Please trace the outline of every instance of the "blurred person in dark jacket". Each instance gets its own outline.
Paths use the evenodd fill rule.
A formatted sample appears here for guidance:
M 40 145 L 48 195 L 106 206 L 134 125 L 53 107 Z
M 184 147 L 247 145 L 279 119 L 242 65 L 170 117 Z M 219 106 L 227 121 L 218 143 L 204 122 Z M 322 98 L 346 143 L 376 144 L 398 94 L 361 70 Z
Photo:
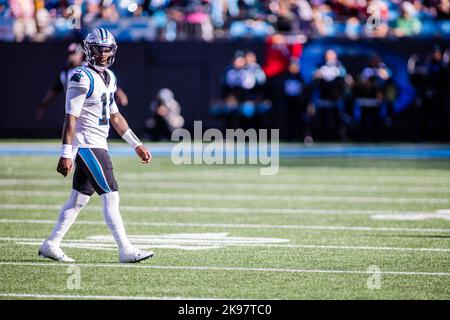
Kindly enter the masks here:
M 325 54 L 325 64 L 319 67 L 314 73 L 314 79 L 313 83 L 314 91 L 314 97 L 313 101 L 314 107 L 314 126 L 319 126 L 320 133 L 320 138 L 328 140 L 335 139 L 346 140 L 346 129 L 343 120 L 345 108 L 343 100 L 346 88 L 351 81 L 351 77 L 347 73 L 346 69 L 342 63 L 338 60 L 338 56 L 334 50 L 327 50 Z
M 54 84 L 48 91 L 37 107 L 35 116 L 37 120 L 42 120 L 44 116 L 45 112 L 52 101 L 61 93 L 65 93 L 67 85 L 68 77 L 70 73 L 73 69 L 82 65 L 85 60 L 85 55 L 81 45 L 77 43 L 71 43 L 67 49 L 67 61 L 66 65 L 63 69 L 59 71 L 57 78 Z
M 239 108 L 241 104 L 245 99 L 246 92 L 244 83 L 246 82 L 246 73 L 245 69 L 246 65 L 245 53 L 239 49 L 235 53 L 229 66 L 227 66 L 222 77 L 221 85 L 222 95 L 224 102 L 224 109 L 222 112 L 226 119 L 226 128 L 235 128 L 239 127 Z M 254 82 L 250 85 L 254 85 Z
M 386 116 L 387 110 L 386 91 L 388 83 L 391 78 L 391 72 L 383 62 L 378 55 L 372 57 L 368 65 L 362 71 L 354 88 L 355 103 L 354 110 L 355 119 L 360 120 L 360 137 L 365 140 L 378 141 L 381 124 L 381 119 Z
M 443 60 L 443 54 L 440 46 L 435 46 L 430 53 L 425 56 L 415 54 L 411 56 L 408 62 L 408 67 L 411 82 L 416 90 L 416 108 L 418 108 L 420 125 L 420 139 L 430 139 L 434 140 L 438 139 L 442 139 L 445 131 L 446 96 L 448 89 L 448 85 L 446 71 Z
M 184 124 L 184 119 L 181 114 L 181 108 L 179 103 L 175 99 L 173 92 L 170 89 L 164 88 L 159 91 L 157 95 L 150 105 L 150 117 L 145 122 L 145 128 L 147 132 L 146 137 L 152 140 L 170 140 L 172 132 L 177 129 L 182 128 Z
M 224 119 L 226 128 L 257 128 L 261 117 L 270 110 L 270 105 L 264 99 L 264 85 L 266 81 L 266 76 L 263 70 L 257 61 L 257 58 L 254 52 L 239 50 L 235 52 L 230 65 L 226 67 L 221 80 L 222 100 L 214 102 L 211 107 L 211 113 Z
M 304 139 L 310 135 L 309 122 L 309 116 L 307 113 L 307 107 L 309 96 L 308 88 L 300 72 L 300 65 L 295 62 L 290 64 L 288 71 L 285 75 L 284 84 L 284 91 L 287 110 L 288 140 L 289 141 Z M 308 129 L 304 127 L 308 125 Z
M 286 112 L 285 108 L 284 83 L 284 77 L 291 63 L 298 63 L 303 51 L 303 45 L 306 40 L 304 36 L 287 36 L 277 33 L 267 38 L 266 43 L 266 59 L 263 68 L 267 78 L 265 90 L 265 96 L 272 102 L 271 115 L 271 127 L 280 129 L 280 138 L 285 139 L 287 138 L 286 122 L 284 118 Z
M 248 50 L 245 53 L 246 64 L 245 69 L 248 74 L 247 77 L 251 77 L 254 78 L 254 85 L 252 86 L 253 81 L 248 81 L 249 86 L 246 89 L 244 105 L 241 107 L 242 127 L 246 128 L 250 128 L 250 127 L 258 129 L 262 122 L 262 118 L 270 111 L 271 103 L 265 100 L 264 91 L 264 86 L 266 82 L 266 76 L 260 64 L 258 63 L 256 55 L 253 51 Z M 253 112 L 249 109 L 252 108 Z

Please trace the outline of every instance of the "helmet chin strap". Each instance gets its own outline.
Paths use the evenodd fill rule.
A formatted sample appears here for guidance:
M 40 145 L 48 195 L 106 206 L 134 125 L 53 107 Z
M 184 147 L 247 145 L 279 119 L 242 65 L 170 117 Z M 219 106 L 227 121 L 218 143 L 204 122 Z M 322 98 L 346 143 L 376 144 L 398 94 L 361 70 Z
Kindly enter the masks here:
M 99 72 L 104 72 L 107 68 L 107 66 L 103 67 L 96 65 L 96 64 L 89 61 L 88 60 L 89 65 L 94 69 Z

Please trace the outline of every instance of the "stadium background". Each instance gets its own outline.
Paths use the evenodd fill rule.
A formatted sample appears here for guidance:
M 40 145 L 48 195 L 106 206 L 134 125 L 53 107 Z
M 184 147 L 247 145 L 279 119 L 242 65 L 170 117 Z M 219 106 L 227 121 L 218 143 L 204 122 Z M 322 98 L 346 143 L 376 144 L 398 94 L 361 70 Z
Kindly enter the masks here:
M 0 299 L 446 299 L 450 299 L 450 161 L 450 138 L 449 73 L 449 2 L 445 0 L 384 1 L 344 0 L 244 0 L 171 0 L 70 0 L 66 1 L 0 0 L 0 257 Z M 204 120 L 203 127 L 224 128 L 231 117 L 231 127 L 252 125 L 253 106 L 244 100 L 255 92 L 241 87 L 242 81 L 232 88 L 224 84 L 227 74 L 241 74 L 229 66 L 247 50 L 255 51 L 259 64 L 271 75 L 281 65 L 278 75 L 266 83 L 265 89 L 281 88 L 290 64 L 298 66 L 307 86 L 307 102 L 317 108 L 321 83 L 312 81 L 312 76 L 323 64 L 325 50 L 333 49 L 356 84 L 377 53 L 392 75 L 389 87 L 368 92 L 380 94 L 388 112 L 371 114 L 381 122 L 379 136 L 366 137 L 354 111 L 354 86 L 346 84 L 338 90 L 345 106 L 342 114 L 331 113 L 335 121 L 346 119 L 347 138 L 335 131 L 326 138 L 320 136 L 330 128 L 318 121 L 313 129 L 314 146 L 305 147 L 300 134 L 306 124 L 304 100 L 293 99 L 296 112 L 288 114 L 286 91 L 268 90 L 275 100 L 264 125 L 281 128 L 285 138 L 287 120 L 297 125 L 296 143 L 280 143 L 280 166 L 276 176 L 260 176 L 260 165 L 175 165 L 170 157 L 174 142 L 145 142 L 154 156 L 149 166 L 140 165 L 133 150 L 123 140 L 111 141 L 109 148 L 120 189 L 122 214 L 128 234 L 137 246 L 155 251 L 155 258 L 145 263 L 129 265 L 118 264 L 115 244 L 101 215 L 102 201 L 94 195 L 62 243 L 63 250 L 76 260 L 76 266 L 45 261 L 36 255 L 40 244 L 47 237 L 71 188 L 71 177 L 63 178 L 54 170 L 60 153 L 60 139 L 64 108 L 63 93 L 51 103 L 40 121 L 35 114 L 47 90 L 52 87 L 66 62 L 68 45 L 82 40 L 88 31 L 97 26 L 108 28 L 118 38 L 119 48 L 113 68 L 130 104 L 119 108 L 139 136 L 145 138 L 143 131 L 157 93 L 164 87 L 171 89 L 179 103 L 185 127 L 192 130 L 193 120 Z M 366 22 L 372 23 L 373 5 L 380 11 L 379 29 L 365 28 Z M 240 106 L 230 111 L 224 102 L 229 94 L 237 96 Z M 280 63 L 268 67 L 268 56 L 281 57 Z M 78 267 L 80 287 L 70 282 Z M 412 81 L 411 69 L 420 80 L 418 85 Z M 276 38 L 290 45 L 272 45 Z M 430 59 L 438 51 L 440 61 Z M 70 29 L 78 23 L 80 29 Z
M 443 85 L 438 90 L 443 97 L 438 108 L 417 104 L 419 96 L 408 72 L 408 58 L 417 53 L 426 60 L 437 45 L 448 60 L 450 24 L 447 2 L 443 1 L 244 1 L 40 1 L 2 1 L 0 8 L 0 67 L 3 75 L 0 81 L 3 117 L 0 121 L 0 136 L 4 138 L 58 138 L 60 133 L 64 99 L 61 94 L 41 121 L 35 121 L 35 110 L 46 91 L 54 83 L 59 71 L 65 64 L 67 45 L 73 41 L 80 42 L 91 28 L 97 26 L 108 28 L 117 38 L 119 46 L 116 62 L 112 68 L 118 76 L 119 84 L 129 96 L 130 106 L 121 109 L 137 132 L 141 134 L 145 131 L 143 119 L 148 118 L 150 104 L 159 90 L 165 87 L 171 89 L 180 105 L 186 129 L 192 129 L 194 120 L 202 120 L 205 128 L 227 126 L 211 110 L 214 101 L 223 99 L 223 75 L 236 50 L 251 50 L 256 53 L 260 66 L 266 63 L 269 39 L 275 35 L 281 35 L 289 40 L 294 34 L 307 36 L 298 43 L 301 47 L 300 59 L 296 61 L 300 66 L 300 72 L 308 85 L 312 86 L 312 74 L 323 62 L 323 53 L 333 48 L 355 83 L 372 56 L 378 55 L 392 73 L 390 77 L 396 94 L 387 111 L 381 117 L 377 141 L 447 141 L 450 136 L 449 86 L 448 61 L 442 61 Z M 347 128 L 349 141 L 370 141 L 376 139 L 360 136 L 361 124 L 355 116 L 353 88 L 349 88 L 351 102 L 346 102 Z M 421 122 L 424 113 L 439 113 L 440 124 L 433 124 L 434 134 L 424 137 Z M 371 31 L 364 25 L 370 17 L 369 7 L 376 4 L 380 11 L 380 31 Z M 28 36 L 14 29 L 19 22 L 38 26 Z M 273 102 L 271 115 L 287 115 L 287 110 L 283 103 Z M 269 122 L 268 126 L 282 128 L 282 139 L 287 137 L 283 131 L 284 121 L 282 117 L 276 121 Z M 407 27 L 400 26 L 402 14 L 407 11 L 413 16 Z M 343 141 L 337 133 L 321 140 Z M 318 123 L 314 132 L 319 135 L 325 124 Z M 77 17 L 80 29 L 70 29 Z M 298 130 L 301 130 L 302 115 L 298 114 Z M 425 73 L 431 73 L 431 65 Z M 314 105 L 313 97 L 308 99 Z

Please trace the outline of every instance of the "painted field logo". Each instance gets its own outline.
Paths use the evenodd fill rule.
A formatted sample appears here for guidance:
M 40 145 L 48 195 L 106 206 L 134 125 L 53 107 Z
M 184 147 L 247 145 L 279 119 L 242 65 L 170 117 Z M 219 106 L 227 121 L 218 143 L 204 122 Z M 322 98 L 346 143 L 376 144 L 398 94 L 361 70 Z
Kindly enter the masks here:
M 173 131 L 171 140 L 178 143 L 172 148 L 171 155 L 171 159 L 174 164 L 179 165 L 183 164 L 230 165 L 234 164 L 241 165 L 247 164 L 252 165 L 261 165 L 260 172 L 261 175 L 276 175 L 279 169 L 279 129 L 270 129 L 270 137 L 267 129 L 249 129 L 245 131 L 242 129 L 226 129 L 225 138 L 220 130 L 211 128 L 207 130 L 203 133 L 201 121 L 194 121 L 194 134 L 193 138 L 187 129 L 178 129 Z
M 229 237 L 227 232 L 222 233 L 188 233 L 172 234 L 150 235 L 133 235 L 129 236 L 130 241 L 141 249 L 151 249 L 160 248 L 186 250 L 196 250 L 219 249 L 232 246 L 244 247 L 253 246 L 261 246 L 273 244 L 279 244 L 291 241 L 287 239 L 273 238 L 243 237 Z M 99 250 L 117 250 L 115 241 L 111 235 L 99 235 L 86 238 L 86 240 L 65 240 L 62 247 L 69 248 L 77 248 Z M 19 244 L 40 245 L 39 241 L 23 241 L 16 242 Z

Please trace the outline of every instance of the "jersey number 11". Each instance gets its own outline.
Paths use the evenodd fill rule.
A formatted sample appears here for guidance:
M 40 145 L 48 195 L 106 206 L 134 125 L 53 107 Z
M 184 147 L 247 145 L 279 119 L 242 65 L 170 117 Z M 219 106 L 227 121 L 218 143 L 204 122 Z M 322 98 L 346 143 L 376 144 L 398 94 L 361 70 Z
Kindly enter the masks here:
M 110 109 L 110 105 L 112 104 L 113 100 L 113 93 L 110 94 L 109 103 L 108 102 L 108 98 L 106 93 L 103 93 L 101 97 L 102 107 L 102 116 L 103 117 L 99 118 L 99 125 L 109 125 L 109 120 L 110 110 L 108 110 L 106 109 Z

